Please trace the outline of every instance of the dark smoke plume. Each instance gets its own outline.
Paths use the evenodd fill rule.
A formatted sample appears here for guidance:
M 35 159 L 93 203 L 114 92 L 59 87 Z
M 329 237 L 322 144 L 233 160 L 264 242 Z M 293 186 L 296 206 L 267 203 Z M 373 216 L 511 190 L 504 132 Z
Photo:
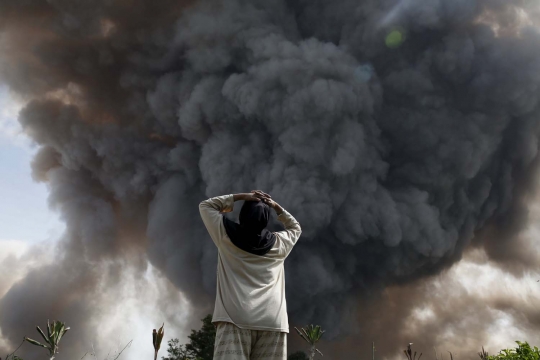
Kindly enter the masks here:
M 35 179 L 49 183 L 51 204 L 68 224 L 54 264 L 36 269 L 10 289 L 0 301 L 0 326 L 4 335 L 14 343 L 40 320 L 53 316 L 65 320 L 84 337 L 92 332 L 88 322 L 98 311 L 91 301 L 92 295 L 117 285 L 124 268 L 144 273 L 147 259 L 193 302 L 198 316 L 211 309 L 215 284 L 216 251 L 199 218 L 197 203 L 210 196 L 263 188 L 299 219 L 305 234 L 287 263 L 289 312 L 294 323 L 317 322 L 328 328 L 331 336 L 348 333 L 346 323 L 366 299 L 377 298 L 382 288 L 419 281 L 454 264 L 474 238 L 477 247 L 486 243 L 496 261 L 519 260 L 523 252 L 498 252 L 499 244 L 508 249 L 525 218 L 524 205 L 534 171 L 539 137 L 540 41 L 531 2 L 491 0 L 173 1 L 119 0 L 115 1 L 1 0 L 0 5 L 1 79 L 29 102 L 19 115 L 22 127 L 40 147 L 32 166 Z M 403 34 L 404 42 L 398 47 L 385 45 L 385 37 L 395 28 Z M 489 228 L 492 235 L 474 237 Z

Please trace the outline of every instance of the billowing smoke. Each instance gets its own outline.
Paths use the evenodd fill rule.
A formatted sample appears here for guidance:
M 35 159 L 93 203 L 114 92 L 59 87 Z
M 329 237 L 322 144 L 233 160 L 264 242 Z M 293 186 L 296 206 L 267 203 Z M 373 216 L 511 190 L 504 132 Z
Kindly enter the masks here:
M 488 255 L 518 272 L 535 263 L 527 251 L 516 251 L 515 236 L 526 219 L 525 203 L 531 186 L 538 153 L 540 81 L 540 34 L 534 24 L 538 12 L 532 2 L 491 0 L 173 1 L 119 0 L 115 1 L 5 0 L 0 2 L 1 78 L 11 89 L 29 102 L 19 115 L 23 129 L 40 147 L 32 166 L 35 179 L 50 184 L 50 205 L 59 211 L 68 226 L 53 263 L 31 271 L 5 294 L 0 303 L 0 326 L 5 337 L 15 344 L 36 322 L 53 316 L 68 321 L 83 340 L 92 334 L 91 318 L 101 311 L 93 303 L 94 296 L 120 285 L 124 269 L 143 274 L 148 260 L 191 301 L 196 319 L 211 309 L 214 294 L 216 251 L 199 218 L 197 203 L 206 197 L 258 189 L 267 191 L 299 220 L 305 232 L 287 264 L 289 312 L 293 323 L 317 322 L 328 328 L 330 337 L 349 333 L 353 324 L 386 287 L 415 283 L 455 264 L 468 246 L 485 247 Z M 379 319 L 366 315 L 362 335 Z M 409 297 L 402 307 L 408 309 L 415 297 Z M 390 353 L 400 344 L 387 344 Z

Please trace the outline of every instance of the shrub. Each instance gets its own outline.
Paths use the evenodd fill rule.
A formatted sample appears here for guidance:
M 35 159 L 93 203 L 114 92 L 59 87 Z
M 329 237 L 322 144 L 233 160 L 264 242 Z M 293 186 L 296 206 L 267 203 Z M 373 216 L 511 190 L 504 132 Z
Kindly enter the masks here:
M 514 349 L 503 349 L 496 355 L 489 356 L 489 360 L 540 360 L 540 352 L 538 347 L 531 348 L 531 346 L 526 342 L 515 341 L 518 345 L 518 347 Z

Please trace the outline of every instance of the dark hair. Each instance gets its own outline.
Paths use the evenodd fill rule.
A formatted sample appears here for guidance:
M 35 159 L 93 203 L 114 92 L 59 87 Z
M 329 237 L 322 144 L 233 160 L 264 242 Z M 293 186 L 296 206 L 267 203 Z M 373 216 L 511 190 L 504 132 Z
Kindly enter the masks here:
M 260 233 L 268 224 L 270 217 L 270 208 L 267 204 L 262 201 L 257 202 L 255 201 L 245 201 L 241 209 L 239 217 L 240 227 L 251 233 Z

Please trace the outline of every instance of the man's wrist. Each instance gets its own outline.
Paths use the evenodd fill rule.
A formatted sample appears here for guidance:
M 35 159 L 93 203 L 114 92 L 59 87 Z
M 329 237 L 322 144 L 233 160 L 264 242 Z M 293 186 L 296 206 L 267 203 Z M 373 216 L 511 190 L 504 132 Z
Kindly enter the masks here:
M 246 196 L 246 194 L 244 193 L 241 193 L 237 194 L 233 194 L 233 201 L 240 201 L 245 200 Z

